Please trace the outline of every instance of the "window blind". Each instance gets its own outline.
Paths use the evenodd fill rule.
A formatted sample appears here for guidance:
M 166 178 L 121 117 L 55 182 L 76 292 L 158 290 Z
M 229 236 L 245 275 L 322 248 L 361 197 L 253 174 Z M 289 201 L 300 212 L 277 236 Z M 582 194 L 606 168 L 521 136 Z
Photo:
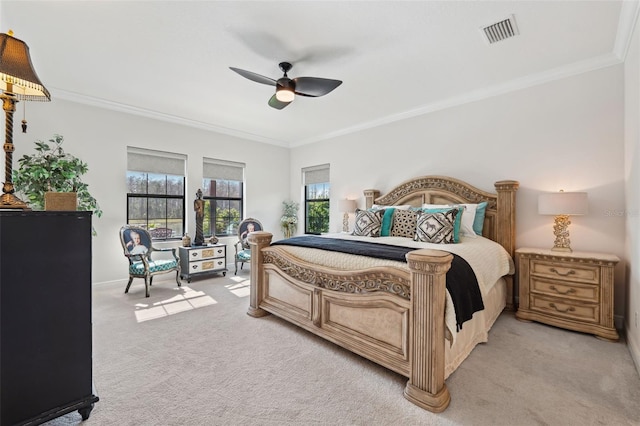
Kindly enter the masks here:
M 229 161 L 205 158 L 203 160 L 203 178 L 206 179 L 216 180 L 217 179 L 223 180 L 244 181 L 244 172 L 245 164 Z
M 174 175 L 185 176 L 186 155 L 131 147 L 127 147 L 127 170 L 133 171 Z
M 303 175 L 303 185 L 308 185 L 322 183 L 330 183 L 330 166 L 331 165 L 327 164 L 322 165 L 304 168 L 302 169 Z

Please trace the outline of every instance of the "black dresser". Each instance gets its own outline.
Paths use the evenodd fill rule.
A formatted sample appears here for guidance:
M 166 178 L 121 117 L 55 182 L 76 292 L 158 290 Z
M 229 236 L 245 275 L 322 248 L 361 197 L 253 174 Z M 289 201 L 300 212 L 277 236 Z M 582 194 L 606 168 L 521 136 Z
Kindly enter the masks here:
M 91 212 L 28 212 L 0 211 L 0 426 L 39 424 L 76 410 L 86 419 L 98 400 L 93 389 L 92 374 L 92 357 L 91 230 Z

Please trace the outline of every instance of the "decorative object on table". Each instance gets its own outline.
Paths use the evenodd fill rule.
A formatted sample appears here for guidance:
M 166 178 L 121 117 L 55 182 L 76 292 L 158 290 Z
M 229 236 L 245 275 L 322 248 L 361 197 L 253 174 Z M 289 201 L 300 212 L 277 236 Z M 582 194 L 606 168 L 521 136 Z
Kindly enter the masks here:
M 30 210 L 26 203 L 18 198 L 15 194 L 12 165 L 14 148 L 13 143 L 13 115 L 18 101 L 50 101 L 50 94 L 40 81 L 31 62 L 28 46 L 22 41 L 13 37 L 13 32 L 9 30 L 8 34 L 0 33 L 0 89 L 2 93 L 0 97 L 3 102 L 3 108 L 5 112 L 5 142 L 4 146 L 5 156 L 5 181 L 3 185 L 3 193 L 0 199 L 0 209 L 13 209 Z M 23 120 L 23 132 L 26 132 L 26 120 Z
M 283 234 L 285 238 L 289 238 L 294 235 L 297 229 L 298 217 L 297 218 L 298 212 L 299 204 L 293 201 L 283 201 L 283 214 L 280 221 Z
M 214 245 L 218 243 L 219 239 L 214 235 L 209 238 L 208 243 L 210 245 Z
M 349 213 L 354 213 L 356 209 L 356 204 L 355 200 L 343 199 L 344 200 L 339 200 L 338 205 L 339 211 L 344 212 L 343 219 L 343 227 L 342 232 L 349 232 L 348 224 L 349 226 Z
M 248 237 L 251 232 L 263 231 L 262 225 L 258 220 L 251 218 L 247 218 L 240 223 L 238 229 L 238 240 L 235 244 L 235 274 L 237 274 L 238 268 L 238 263 L 240 263 L 240 270 L 245 262 L 250 262 L 251 258 L 251 251 L 248 242 Z
M 203 225 L 204 211 L 204 203 L 202 190 L 198 189 L 194 203 L 194 207 L 196 219 L 196 233 L 194 241 L 194 246 L 200 246 L 204 245 Z
M 145 296 L 149 298 L 153 277 L 157 275 L 176 271 L 176 282 L 179 288 L 181 286 L 179 258 L 176 253 L 177 248 L 157 248 L 152 245 L 152 237 L 146 229 L 139 227 L 130 225 L 126 225 L 120 228 L 119 234 L 121 243 L 125 256 L 128 260 L 129 264 L 129 280 L 125 290 L 127 294 L 134 278 L 143 278 L 145 282 Z M 162 258 L 153 256 L 153 252 L 172 252 L 172 258 Z
M 182 239 L 182 246 L 186 247 L 190 247 L 191 245 L 191 237 L 187 234 L 189 233 L 185 233 L 185 234 Z
M 574 215 L 585 215 L 588 211 L 588 198 L 586 192 L 561 192 L 540 194 L 538 200 L 538 212 L 542 215 L 555 215 L 554 234 L 556 237 L 552 250 L 556 251 L 571 252 L 569 233 L 568 227 L 570 223 L 569 216 Z
M 62 146 L 64 139 L 62 135 L 54 135 L 48 142 L 40 141 L 35 141 L 35 154 L 23 155 L 18 161 L 18 169 L 14 172 L 16 189 L 22 194 L 26 195 L 29 204 L 36 210 L 69 210 L 92 211 L 95 216 L 100 217 L 102 212 L 96 199 L 90 194 L 88 185 L 83 182 L 83 177 L 88 171 L 88 164 L 71 154 L 65 152 Z

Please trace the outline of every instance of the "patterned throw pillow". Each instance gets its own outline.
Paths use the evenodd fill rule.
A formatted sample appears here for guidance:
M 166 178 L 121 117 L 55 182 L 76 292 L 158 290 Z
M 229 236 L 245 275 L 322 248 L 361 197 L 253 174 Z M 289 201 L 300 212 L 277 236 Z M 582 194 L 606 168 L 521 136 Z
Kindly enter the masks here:
M 429 213 L 421 212 L 418 214 L 416 230 L 414 240 L 419 241 L 440 244 L 447 244 L 454 243 L 454 222 L 459 211 L 457 208 L 442 212 Z
M 392 236 L 405 237 L 413 239 L 416 233 L 417 217 L 417 212 L 410 210 L 395 210 L 393 214 L 393 218 L 391 230 L 389 235 Z
M 384 210 L 369 211 L 358 209 L 356 209 L 356 215 L 354 229 L 352 235 L 361 236 L 379 237 Z

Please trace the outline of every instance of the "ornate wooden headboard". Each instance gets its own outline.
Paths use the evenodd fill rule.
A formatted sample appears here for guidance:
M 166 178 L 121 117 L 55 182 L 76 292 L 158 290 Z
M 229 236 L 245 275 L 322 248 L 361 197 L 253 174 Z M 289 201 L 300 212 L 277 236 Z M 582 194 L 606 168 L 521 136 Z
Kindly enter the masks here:
M 519 186 L 518 181 L 508 180 L 499 181 L 495 183 L 496 193 L 489 193 L 460 180 L 444 176 L 431 175 L 419 177 L 403 182 L 381 197 L 380 191 L 373 189 L 365 190 L 366 207 L 370 208 L 373 204 L 382 205 L 410 205 L 419 207 L 426 203 L 435 204 L 478 203 L 487 201 L 483 232 L 484 236 L 502 245 L 513 258 L 515 251 L 515 194 Z

